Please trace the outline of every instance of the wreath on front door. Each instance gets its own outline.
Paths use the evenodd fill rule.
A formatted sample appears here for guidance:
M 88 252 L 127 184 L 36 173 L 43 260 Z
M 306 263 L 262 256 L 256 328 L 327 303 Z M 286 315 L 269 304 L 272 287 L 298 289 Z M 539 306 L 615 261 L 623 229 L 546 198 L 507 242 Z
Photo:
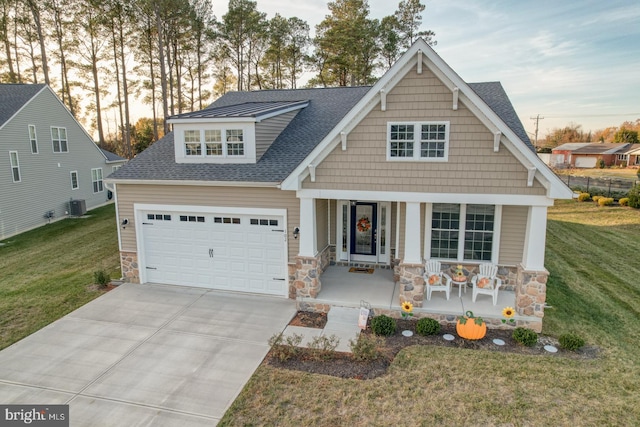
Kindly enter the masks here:
M 357 222 L 357 228 L 359 232 L 364 232 L 368 231 L 371 227 L 371 224 L 369 220 L 366 216 L 362 216 Z

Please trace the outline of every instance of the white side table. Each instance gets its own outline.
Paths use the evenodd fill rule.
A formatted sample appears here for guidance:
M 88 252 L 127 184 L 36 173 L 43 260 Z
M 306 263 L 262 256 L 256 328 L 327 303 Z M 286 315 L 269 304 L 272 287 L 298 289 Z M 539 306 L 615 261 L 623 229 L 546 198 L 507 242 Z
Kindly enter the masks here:
M 464 288 L 464 292 L 466 293 L 467 289 L 467 282 L 468 284 L 467 276 L 461 276 L 461 280 L 458 280 L 459 276 L 452 276 L 452 283 L 458 285 L 459 291 L 459 297 L 461 297 L 462 292 L 462 288 Z

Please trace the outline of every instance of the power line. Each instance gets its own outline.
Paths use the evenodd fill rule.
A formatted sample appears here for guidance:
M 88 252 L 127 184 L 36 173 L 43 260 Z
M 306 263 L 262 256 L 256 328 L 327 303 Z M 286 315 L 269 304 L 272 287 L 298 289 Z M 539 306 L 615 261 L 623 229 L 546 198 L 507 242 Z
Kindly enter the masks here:
M 566 118 L 589 117 L 607 117 L 630 116 L 640 116 L 640 112 L 636 112 L 638 113 L 629 113 L 607 114 L 588 114 L 566 115 L 555 115 L 553 114 L 545 116 L 548 118 Z
M 535 120 L 535 135 L 534 148 L 538 149 L 537 148 L 537 142 L 538 138 L 539 122 L 541 120 L 545 118 L 543 117 L 541 117 L 538 113 L 536 117 L 530 117 L 530 119 Z

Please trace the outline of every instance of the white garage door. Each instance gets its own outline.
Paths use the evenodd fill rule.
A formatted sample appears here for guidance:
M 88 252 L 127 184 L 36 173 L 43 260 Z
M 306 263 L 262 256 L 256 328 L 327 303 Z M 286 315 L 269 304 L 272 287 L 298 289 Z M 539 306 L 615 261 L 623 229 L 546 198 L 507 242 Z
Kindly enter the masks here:
M 285 256 L 285 226 L 283 216 L 222 214 L 172 211 L 141 211 L 142 250 L 145 255 L 140 267 L 144 269 L 146 282 L 181 285 L 285 296 L 288 292 Z
M 575 162 L 575 167 L 578 168 L 595 168 L 597 159 L 594 157 L 576 157 Z

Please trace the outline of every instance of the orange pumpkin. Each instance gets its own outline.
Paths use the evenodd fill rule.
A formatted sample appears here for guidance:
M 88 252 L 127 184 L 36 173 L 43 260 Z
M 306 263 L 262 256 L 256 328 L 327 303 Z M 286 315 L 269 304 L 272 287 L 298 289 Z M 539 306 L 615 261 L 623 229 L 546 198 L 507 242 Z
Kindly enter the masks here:
M 464 316 L 458 318 L 456 329 L 457 334 L 462 338 L 470 340 L 478 340 L 483 338 L 486 334 L 487 329 L 486 324 L 481 317 L 474 317 L 472 311 L 467 311 Z

